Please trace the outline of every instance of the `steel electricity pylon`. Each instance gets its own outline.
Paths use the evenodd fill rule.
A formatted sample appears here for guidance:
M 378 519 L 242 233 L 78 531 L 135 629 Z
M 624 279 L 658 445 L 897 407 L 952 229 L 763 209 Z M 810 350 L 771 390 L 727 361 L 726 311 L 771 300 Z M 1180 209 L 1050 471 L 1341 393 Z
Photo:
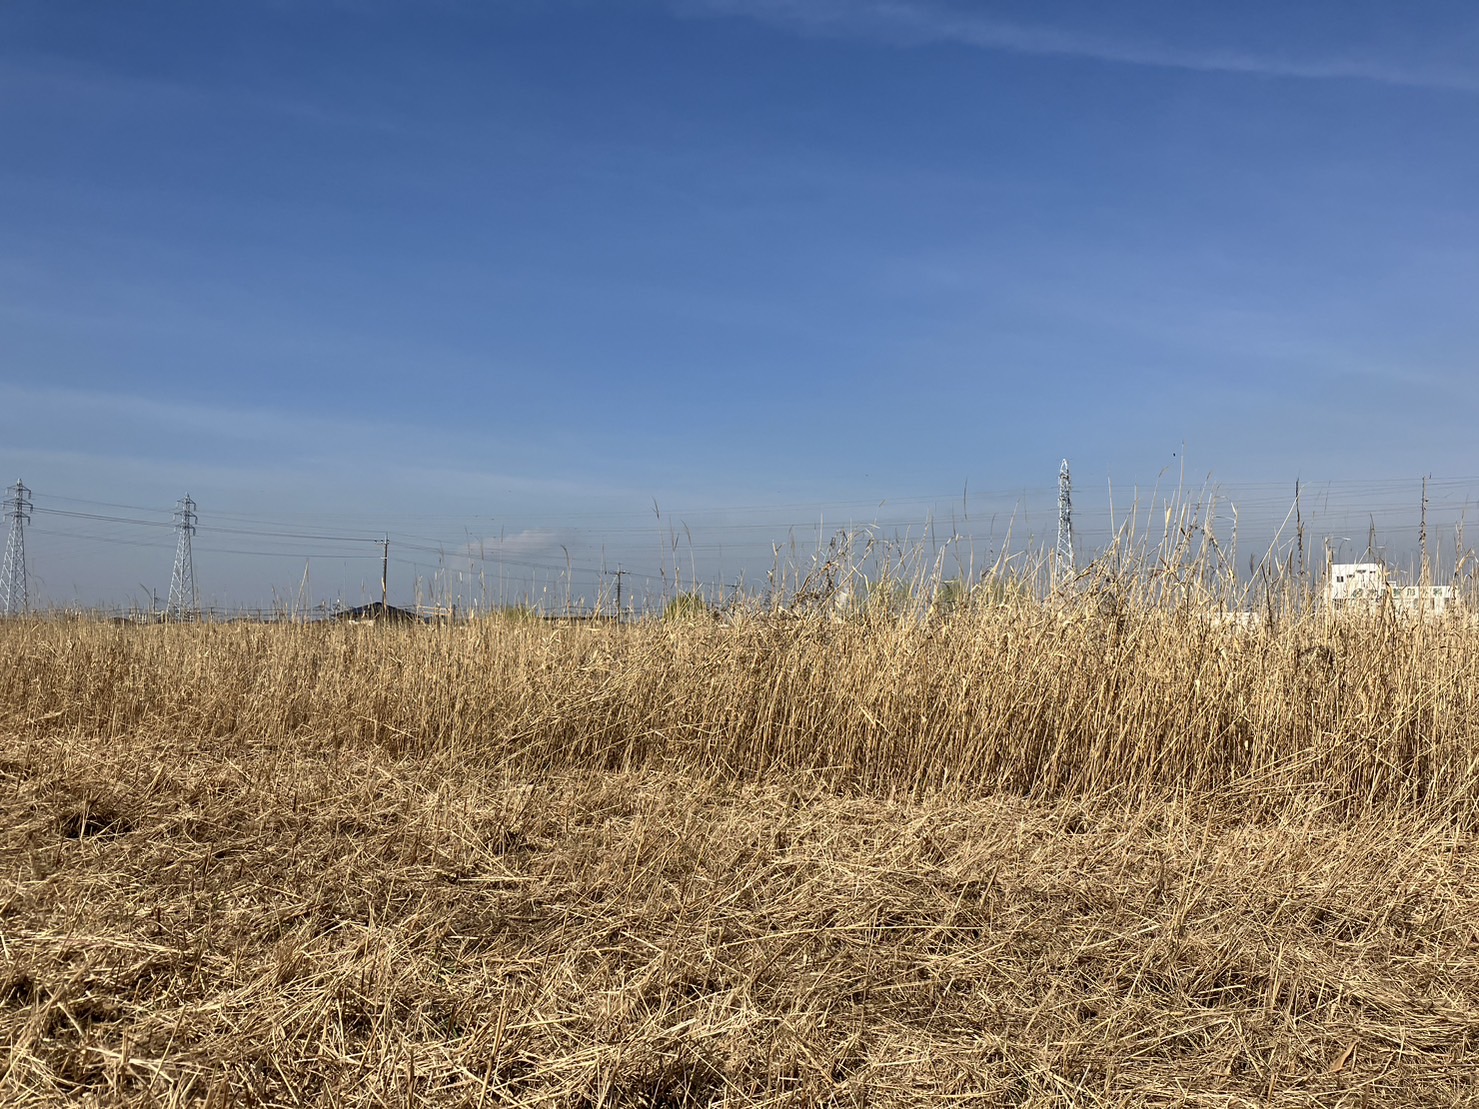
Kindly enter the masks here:
M 1071 496 L 1071 484 L 1069 462 L 1065 457 L 1061 465 L 1059 479 L 1059 518 L 1057 544 L 1055 554 L 1056 573 L 1059 583 L 1066 583 L 1074 577 L 1075 569 L 1072 529 Z
M 0 579 L 0 611 L 6 616 L 20 615 L 28 609 L 28 588 L 24 536 L 24 526 L 30 522 L 32 506 L 29 489 L 19 480 L 9 490 L 4 506 L 11 523 L 4 558 L 3 575 Z
M 192 619 L 198 613 L 198 598 L 194 575 L 191 540 L 194 533 L 197 518 L 195 502 L 187 495 L 178 502 L 175 512 L 175 523 L 178 534 L 177 548 L 172 575 L 167 611 L 167 618 L 174 620 Z

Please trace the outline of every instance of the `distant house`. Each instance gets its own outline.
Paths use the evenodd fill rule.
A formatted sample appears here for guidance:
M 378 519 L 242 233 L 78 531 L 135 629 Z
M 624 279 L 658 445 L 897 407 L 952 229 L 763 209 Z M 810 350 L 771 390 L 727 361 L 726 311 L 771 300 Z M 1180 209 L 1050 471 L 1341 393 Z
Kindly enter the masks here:
M 423 623 L 422 618 L 412 611 L 382 602 L 372 602 L 336 612 L 331 618 L 340 621 L 360 623 Z
M 1343 608 L 1350 602 L 1377 606 L 1388 593 L 1387 569 L 1382 563 L 1365 562 L 1361 563 L 1334 563 L 1330 566 L 1326 584 L 1326 597 L 1334 608 Z
M 1396 585 L 1390 581 L 1386 567 L 1380 563 L 1333 563 L 1330 567 L 1325 588 L 1326 600 L 1334 610 L 1376 612 L 1389 603 L 1396 612 L 1406 615 L 1443 615 L 1456 601 L 1452 585 Z

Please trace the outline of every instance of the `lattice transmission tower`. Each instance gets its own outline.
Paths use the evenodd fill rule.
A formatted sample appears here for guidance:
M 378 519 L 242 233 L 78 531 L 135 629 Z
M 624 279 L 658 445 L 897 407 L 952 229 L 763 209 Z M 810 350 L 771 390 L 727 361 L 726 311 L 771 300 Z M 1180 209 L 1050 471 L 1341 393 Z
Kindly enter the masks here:
M 28 609 L 28 586 L 24 538 L 24 526 L 30 522 L 32 506 L 29 489 L 19 480 L 10 489 L 3 506 L 11 521 L 4 559 L 3 576 L 0 580 L 0 608 L 5 616 L 21 615 Z
M 1059 479 L 1059 520 L 1055 560 L 1058 582 L 1065 583 L 1071 581 L 1075 573 L 1075 567 L 1072 530 L 1071 495 L 1071 483 L 1069 463 L 1065 457 L 1061 465 Z
M 186 620 L 194 617 L 198 610 L 198 597 L 194 575 L 191 540 L 196 528 L 196 503 L 187 495 L 178 502 L 175 512 L 175 523 L 178 534 L 177 548 L 172 575 L 167 611 L 167 618 L 174 620 Z

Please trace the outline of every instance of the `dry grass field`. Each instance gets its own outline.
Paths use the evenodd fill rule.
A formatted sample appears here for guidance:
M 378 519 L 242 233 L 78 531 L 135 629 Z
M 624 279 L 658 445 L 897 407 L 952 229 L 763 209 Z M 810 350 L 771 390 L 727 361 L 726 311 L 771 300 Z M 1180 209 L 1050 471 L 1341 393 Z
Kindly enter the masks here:
M 498 619 L 453 627 L 275 626 L 123 627 L 62 621 L 0 624 L 0 1102 L 7 1104 L 501 1106 L 1479 1106 L 1479 632 L 1463 622 L 1285 620 L 1241 630 L 1194 611 L 1131 605 L 1060 610 L 1024 602 L 923 622 L 764 618 L 573 626 Z

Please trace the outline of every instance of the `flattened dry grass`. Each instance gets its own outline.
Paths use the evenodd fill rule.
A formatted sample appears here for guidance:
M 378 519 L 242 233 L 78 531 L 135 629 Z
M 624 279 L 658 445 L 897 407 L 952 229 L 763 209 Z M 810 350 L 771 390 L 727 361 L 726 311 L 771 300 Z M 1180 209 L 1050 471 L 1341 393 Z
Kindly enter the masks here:
M 769 624 L 618 629 L 499 625 L 468 629 L 0 627 L 9 660 L 0 677 L 0 1103 L 649 1106 L 796 1105 L 1479 1105 L 1479 877 L 1474 846 L 1472 695 L 1462 688 L 1477 646 L 1462 627 L 1207 631 L 1199 649 L 1156 624 L 1049 619 L 998 625 L 989 613 L 968 626 Z

